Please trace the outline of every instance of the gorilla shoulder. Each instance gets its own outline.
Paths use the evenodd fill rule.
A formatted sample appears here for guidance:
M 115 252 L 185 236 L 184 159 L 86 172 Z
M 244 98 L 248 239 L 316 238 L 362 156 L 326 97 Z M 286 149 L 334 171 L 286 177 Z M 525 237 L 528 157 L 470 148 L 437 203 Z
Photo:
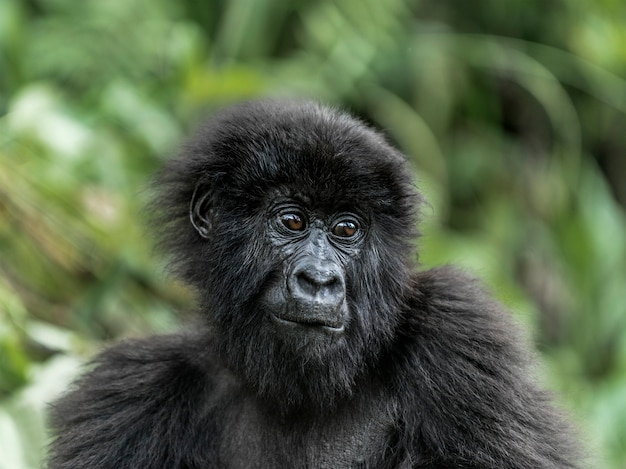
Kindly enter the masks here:
M 216 459 L 212 438 L 215 434 L 213 420 L 206 396 L 218 392 L 222 375 L 206 356 L 204 345 L 205 337 L 198 333 L 192 332 L 124 341 L 102 352 L 91 363 L 91 370 L 81 377 L 67 394 L 54 404 L 51 424 L 58 435 L 49 465 L 56 468 L 74 468 L 78 467 L 131 469 L 142 467 L 154 467 L 152 461 L 159 461 L 159 467 L 187 467 L 185 461 L 192 467 L 199 467 Z M 200 463 L 191 461 L 198 454 L 205 455 Z M 177 433 L 172 433 L 172 428 L 178 428 Z M 74 460 L 66 454 L 74 454 Z M 176 458 L 182 454 L 183 461 Z

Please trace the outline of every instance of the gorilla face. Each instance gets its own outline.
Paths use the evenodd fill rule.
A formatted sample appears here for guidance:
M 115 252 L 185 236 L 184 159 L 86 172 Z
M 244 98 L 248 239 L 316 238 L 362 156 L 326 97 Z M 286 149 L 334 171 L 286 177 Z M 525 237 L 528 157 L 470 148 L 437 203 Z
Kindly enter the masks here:
M 167 235 L 183 275 L 198 290 L 206 319 L 215 331 L 219 352 L 236 375 L 247 381 L 257 394 L 285 410 L 301 403 L 327 405 L 336 398 L 351 393 L 357 378 L 393 335 L 412 263 L 412 240 L 415 235 L 417 196 L 403 158 L 375 132 L 351 119 L 311 103 L 265 103 L 258 105 L 251 103 L 215 118 L 186 149 L 185 158 L 170 166 L 163 191 L 177 198 L 162 202 L 178 215 L 167 214 L 167 218 L 176 220 Z M 197 175 L 190 190 L 189 174 Z
M 350 317 L 346 293 L 346 266 L 358 252 L 358 248 L 364 239 L 366 229 L 361 217 L 351 213 L 340 213 L 329 216 L 319 216 L 292 200 L 285 200 L 272 207 L 268 225 L 268 234 L 278 250 L 286 253 L 280 273 L 263 293 L 260 303 L 276 327 L 279 335 L 310 337 L 314 340 L 331 340 L 343 335 Z

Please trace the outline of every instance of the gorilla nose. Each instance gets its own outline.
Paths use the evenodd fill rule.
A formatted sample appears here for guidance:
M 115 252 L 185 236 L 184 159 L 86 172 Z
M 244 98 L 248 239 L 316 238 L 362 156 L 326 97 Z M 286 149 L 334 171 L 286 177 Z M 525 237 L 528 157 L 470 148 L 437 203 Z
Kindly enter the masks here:
M 294 298 L 301 302 L 325 308 L 334 309 L 339 307 L 343 301 L 345 296 L 345 288 L 343 277 L 339 268 L 334 264 L 325 264 L 303 263 L 295 267 L 289 280 L 289 287 Z

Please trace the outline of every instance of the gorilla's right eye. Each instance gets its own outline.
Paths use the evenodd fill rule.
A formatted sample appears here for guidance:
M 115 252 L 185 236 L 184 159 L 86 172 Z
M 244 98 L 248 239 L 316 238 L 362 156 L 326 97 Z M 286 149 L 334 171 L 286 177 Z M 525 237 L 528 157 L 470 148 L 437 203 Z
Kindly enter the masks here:
M 285 227 L 291 231 L 302 231 L 305 229 L 306 225 L 303 217 L 296 213 L 287 213 L 280 216 L 280 221 Z

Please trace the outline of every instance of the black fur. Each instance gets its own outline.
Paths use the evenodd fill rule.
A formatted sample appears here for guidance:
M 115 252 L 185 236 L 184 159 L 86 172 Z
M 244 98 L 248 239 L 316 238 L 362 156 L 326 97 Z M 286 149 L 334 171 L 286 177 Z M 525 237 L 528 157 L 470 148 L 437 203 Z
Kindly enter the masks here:
M 345 114 L 309 102 L 265 101 L 239 105 L 216 116 L 161 173 L 156 206 L 161 215 L 165 244 L 173 255 L 177 273 L 197 290 L 202 323 L 187 332 L 126 342 L 108 349 L 95 359 L 95 365 L 54 408 L 52 423 L 57 435 L 49 460 L 49 469 L 236 468 L 381 468 L 550 469 L 579 467 L 567 428 L 545 394 L 532 382 L 529 359 L 506 312 L 485 294 L 475 281 L 448 267 L 418 273 L 413 248 L 420 197 L 414 189 L 404 158 L 374 131 Z M 300 232 L 288 233 L 288 240 L 273 228 L 270 206 L 282 197 L 301 205 L 313 230 L 325 230 L 336 213 L 360 213 L 360 237 L 324 240 L 322 257 L 331 265 L 345 296 L 345 315 L 333 306 L 328 315 L 340 315 L 346 328 L 341 333 L 325 334 L 323 325 L 297 322 L 295 327 L 278 326 L 268 319 L 271 299 L 291 292 L 284 284 L 292 264 L 303 258 L 316 260 L 317 243 L 295 239 Z M 327 319 L 317 300 L 295 312 Z

